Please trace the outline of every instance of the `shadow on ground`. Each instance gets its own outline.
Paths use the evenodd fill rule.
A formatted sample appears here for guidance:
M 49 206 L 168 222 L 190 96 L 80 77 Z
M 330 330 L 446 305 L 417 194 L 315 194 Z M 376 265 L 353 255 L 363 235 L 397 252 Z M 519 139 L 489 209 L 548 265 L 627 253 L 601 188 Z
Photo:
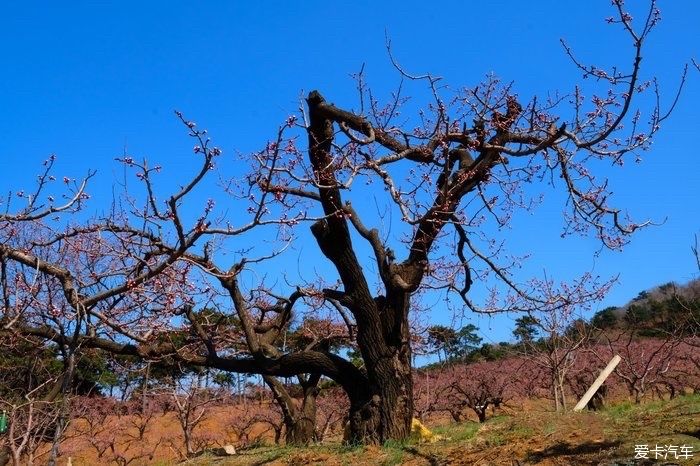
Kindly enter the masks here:
M 420 452 L 417 448 L 413 447 L 404 447 L 403 450 L 416 456 L 427 460 L 430 466 L 446 466 L 447 462 L 432 454 L 427 454 Z
M 532 462 L 536 463 L 549 458 L 555 458 L 565 456 L 579 457 L 583 455 L 598 454 L 600 451 L 620 447 L 621 441 L 612 441 L 608 442 L 590 442 L 573 445 L 567 442 L 561 442 L 554 445 L 543 450 L 534 452 L 529 452 L 524 460 L 527 462 Z

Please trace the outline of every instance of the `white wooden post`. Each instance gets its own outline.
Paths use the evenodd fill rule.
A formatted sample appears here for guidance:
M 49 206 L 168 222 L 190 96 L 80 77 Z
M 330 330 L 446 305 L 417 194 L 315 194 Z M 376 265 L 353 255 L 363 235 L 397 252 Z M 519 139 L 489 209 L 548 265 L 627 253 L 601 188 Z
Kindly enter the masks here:
M 587 404 L 599 388 L 614 370 L 621 360 L 620 355 L 615 355 L 613 358 L 593 383 L 574 408 L 573 411 L 581 411 Z

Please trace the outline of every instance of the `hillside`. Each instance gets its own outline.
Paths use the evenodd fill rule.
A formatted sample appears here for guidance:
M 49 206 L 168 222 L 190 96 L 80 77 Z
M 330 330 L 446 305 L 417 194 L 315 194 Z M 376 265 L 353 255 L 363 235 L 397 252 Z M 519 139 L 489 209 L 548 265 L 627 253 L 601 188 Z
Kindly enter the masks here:
M 434 427 L 434 432 L 451 439 L 427 445 L 410 442 L 403 444 L 389 444 L 382 447 L 342 447 L 339 443 L 304 448 L 260 447 L 242 451 L 236 457 L 223 459 L 210 457 L 194 459 L 185 464 L 194 466 L 215 465 L 228 466 L 261 465 L 277 466 L 288 465 L 386 465 L 540 465 L 544 466 L 565 465 L 641 465 L 664 464 L 697 465 L 700 460 L 700 395 L 680 397 L 671 401 L 659 401 L 638 405 L 623 402 L 601 412 L 589 412 L 558 414 L 544 411 L 535 407 L 509 415 L 501 414 L 481 425 L 471 422 L 457 424 L 449 423 Z M 672 452 L 665 461 L 649 459 L 635 459 L 635 445 L 648 444 L 651 451 L 657 446 L 691 447 L 692 458 L 675 460 Z

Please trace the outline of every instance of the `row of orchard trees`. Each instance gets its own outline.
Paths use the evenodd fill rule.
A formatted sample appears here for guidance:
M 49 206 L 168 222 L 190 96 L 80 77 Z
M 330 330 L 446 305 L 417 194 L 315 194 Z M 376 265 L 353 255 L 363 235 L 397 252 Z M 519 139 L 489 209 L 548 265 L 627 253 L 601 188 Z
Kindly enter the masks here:
M 250 383 L 242 393 L 234 395 L 228 387 L 204 384 L 202 374 L 190 374 L 171 384 L 150 386 L 148 390 L 139 391 L 138 396 L 124 402 L 108 397 L 80 398 L 73 400 L 75 418 L 61 449 L 63 456 L 71 455 L 87 460 L 95 457 L 100 463 L 109 462 L 123 464 L 148 458 L 173 459 L 173 455 L 182 460 L 229 445 L 237 450 L 262 443 L 284 443 L 287 426 L 280 405 L 275 402 L 273 393 L 261 382 L 257 384 Z M 322 443 L 330 435 L 338 435 L 342 430 L 348 400 L 337 387 L 325 389 L 318 399 L 316 415 L 312 422 L 313 442 Z M 301 385 L 285 385 L 297 402 L 301 403 Z
M 159 172 L 167 169 L 127 154 L 117 159 L 133 182 L 124 183 L 125 192 L 107 207 L 90 207 L 88 191 L 96 173 L 91 171 L 81 180 L 55 175 L 55 158 L 48 159 L 35 187 L 12 192 L 0 213 L 0 329 L 9 340 L 37 339 L 52 342 L 60 356 L 62 374 L 46 401 L 64 399 L 73 383 L 81 353 L 91 348 L 138 359 L 262 376 L 282 411 L 290 443 L 305 443 L 311 440 L 316 395 L 321 378 L 332 379 L 348 396 L 349 433 L 353 442 L 376 443 L 408 437 L 413 413 L 412 345 L 418 293 L 443 289 L 463 308 L 484 312 L 558 312 L 599 300 L 611 285 L 586 273 L 571 283 L 557 283 L 547 278 L 527 280 L 513 276 L 519 265 L 500 240 L 501 229 L 518 210 L 526 210 L 540 198 L 532 184 L 554 179 L 568 200 L 564 206 L 565 234 L 594 234 L 606 248 L 620 249 L 643 224 L 623 220 L 620 210 L 609 204 L 611 184 L 593 171 L 604 162 L 619 167 L 631 153 L 647 150 L 669 112 L 654 105 L 661 101 L 658 86 L 646 86 L 641 74 L 641 56 L 648 36 L 661 17 L 654 3 L 636 20 L 615 0 L 610 24 L 620 30 L 631 44 L 630 57 L 609 70 L 581 63 L 566 49 L 588 84 L 572 88 L 569 98 L 521 98 L 512 86 L 491 76 L 484 82 L 452 92 L 431 75 L 415 77 L 396 69 L 406 79 L 428 88 L 429 104 L 417 109 L 399 93 L 382 105 L 358 75 L 359 103 L 351 110 L 339 108 L 314 90 L 299 113 L 288 118 L 261 150 L 236 160 L 225 158 L 204 129 L 177 113 L 193 142 L 192 173 L 169 190 Z M 306 245 L 296 278 L 284 273 L 289 243 L 300 240 Z M 305 402 L 297 404 L 280 378 L 299 378 Z M 473 284 L 493 291 L 481 306 L 469 295 Z M 288 345 L 286 336 L 300 326 L 306 334 L 302 344 Z M 218 308 L 223 315 L 198 316 L 194 308 Z M 57 439 L 66 428 L 65 409 L 54 432 Z M 358 366 L 339 347 L 354 346 Z M 208 181 L 218 169 L 220 192 Z M 647 100 L 638 99 L 638 94 L 657 92 Z M 318 273 L 321 263 L 330 267 L 330 272 Z M 303 316 L 315 316 L 308 326 Z M 366 206 L 372 196 L 378 205 Z
M 71 424 L 61 439 L 59 451 L 62 456 L 122 464 L 157 458 L 172 458 L 173 452 L 183 460 L 204 450 L 231 444 L 239 448 L 261 441 L 281 443 L 287 436 L 284 415 L 270 390 L 261 381 L 241 388 L 221 373 L 187 372 L 174 368 L 132 365 L 126 373 L 105 382 L 104 390 L 117 380 L 119 397 L 99 395 L 96 391 L 70 397 Z M 518 344 L 502 346 L 508 348 L 496 358 L 488 358 L 493 352 L 474 352 L 467 363 L 462 358 L 414 371 L 414 417 L 424 420 L 447 414 L 455 423 L 475 418 L 483 423 L 490 412 L 535 400 L 552 399 L 552 382 L 549 369 L 538 356 L 519 354 Z M 627 396 L 637 402 L 645 398 L 672 398 L 681 393 L 700 392 L 700 359 L 696 339 L 647 337 L 641 338 L 626 333 L 613 340 L 589 341 L 572 352 L 570 358 L 576 362 L 565 375 L 563 392 L 579 399 L 612 354 L 620 354 L 623 360 L 592 404 L 597 409 L 609 395 L 619 400 Z M 36 389 L 27 393 L 21 402 L 2 402 L 9 416 L 10 430 L 2 439 L 15 465 L 44 461 L 50 450 L 63 402 L 47 402 L 45 397 L 49 384 L 38 383 Z M 315 417 L 306 421 L 312 426 L 313 442 L 322 442 L 331 437 L 338 439 L 347 421 L 347 398 L 338 386 L 325 384 L 318 396 Z M 304 401 L 303 386 L 296 382 L 284 385 L 299 407 Z
M 680 393 L 700 391 L 700 279 L 681 286 L 670 283 L 642 293 L 622 308 L 610 307 L 598 312 L 588 321 L 571 312 L 535 312 L 518 318 L 513 333 L 517 343 L 486 344 L 479 347 L 480 339 L 473 324 L 456 330 L 441 326 L 433 326 L 427 329 L 427 348 L 438 355 L 442 364 L 422 372 L 417 379 L 416 410 L 419 416 L 435 411 L 449 412 L 455 420 L 460 420 L 469 409 L 483 422 L 489 406 L 496 408 L 508 400 L 546 397 L 552 400 L 557 411 L 565 410 L 583 395 L 605 365 L 616 355 L 621 356 L 621 362 L 590 405 L 600 406 L 609 392 L 619 398 L 624 393 L 638 404 L 646 396 L 673 397 Z
M 183 460 L 205 449 L 230 443 L 240 447 L 259 440 L 294 443 L 293 430 L 274 393 L 261 377 L 255 385 L 248 378 L 232 377 L 230 373 L 168 363 L 163 360 L 145 362 L 131 356 L 116 356 L 95 349 L 79 354 L 70 397 L 55 398 L 56 383 L 63 376 L 57 351 L 38 342 L 8 345 L 2 356 L 2 408 L 9 413 L 10 431 L 2 439 L 14 464 L 29 464 L 50 454 L 63 407 L 69 406 L 72 425 L 58 441 L 62 455 L 82 456 L 86 451 L 98 460 L 126 464 L 174 451 Z M 423 420 L 435 415 L 448 415 L 456 422 L 475 417 L 482 423 L 490 411 L 532 400 L 551 399 L 558 410 L 570 407 L 586 390 L 613 354 L 620 354 L 622 361 L 590 405 L 598 409 L 609 395 L 618 400 L 626 396 L 638 403 L 648 397 L 672 398 L 681 393 L 700 392 L 700 319 L 700 292 L 697 281 L 683 287 L 666 285 L 642 294 L 624 308 L 608 308 L 596 314 L 589 322 L 573 319 L 559 335 L 545 334 L 535 315 L 519 319 L 514 333 L 517 342 L 477 346 L 476 328 L 470 325 L 456 332 L 436 325 L 423 333 L 427 349 L 450 355 L 447 359 L 414 372 L 414 416 Z M 322 442 L 332 434 L 339 435 L 347 421 L 347 397 L 336 383 L 318 383 L 312 397 L 307 394 L 308 380 L 292 379 L 278 381 L 299 411 L 308 412 L 304 405 L 314 401 L 314 411 L 305 418 L 313 442 Z M 179 426 L 177 432 L 161 433 L 164 423 Z M 295 344 L 295 335 L 289 334 L 289 345 Z M 212 311 L 205 310 L 197 314 L 212 316 Z M 204 427 L 209 421 L 216 429 Z
M 69 379 L 60 346 L 32 336 L 5 335 L 0 340 L 0 409 L 7 413 L 9 424 L 7 435 L 0 436 L 1 464 L 11 460 L 15 464 L 32 464 L 37 455 L 43 459 L 57 455 L 68 433 L 89 439 L 99 458 L 111 458 L 113 462 L 137 461 L 153 454 L 161 444 L 143 445 L 147 427 L 159 413 L 173 412 L 183 435 L 165 443 L 183 458 L 192 455 L 209 441 L 193 432 L 203 422 L 210 409 L 222 405 L 243 404 L 247 417 L 225 423 L 245 444 L 249 429 L 260 423 L 274 431 L 277 442 L 283 434 L 287 444 L 299 443 L 295 422 L 303 422 L 310 435 L 305 443 L 321 440 L 324 431 L 337 426 L 338 418 L 346 414 L 347 403 L 343 397 L 320 413 L 316 412 L 319 379 L 311 381 L 303 375 L 281 381 L 258 378 L 267 390 L 251 383 L 251 376 L 182 363 L 176 357 L 142 358 L 137 355 L 112 353 L 99 348 L 83 348 L 74 355 L 72 373 Z M 289 349 L 308 344 L 319 327 L 329 324 L 309 319 L 285 336 L 285 344 Z M 214 322 L 230 334 L 240 331 L 240 325 L 214 310 L 190 311 L 190 318 L 204 326 Z M 184 346 L 192 336 L 185 331 L 172 331 L 160 336 L 161 341 Z M 289 394 L 288 403 L 304 417 L 283 410 L 283 405 L 277 397 L 280 392 Z M 264 409 L 246 401 L 253 398 L 265 402 Z M 338 396 L 342 391 L 336 387 L 334 391 L 327 391 L 322 404 L 334 393 Z M 257 406 L 253 415 L 247 411 Z
M 609 308 L 597 312 L 589 323 L 572 313 L 560 312 L 540 312 L 517 319 L 514 334 L 518 339 L 521 350 L 543 369 L 550 379 L 551 395 L 558 411 L 567 408 L 567 385 L 573 377 L 578 378 L 580 387 L 575 392 L 579 397 L 595 378 L 595 374 L 584 375 L 593 367 L 602 368 L 616 353 L 622 357 L 622 362 L 615 371 L 615 375 L 622 381 L 637 403 L 651 389 L 659 390 L 663 384 L 672 396 L 686 388 L 681 381 L 686 380 L 690 389 L 696 390 L 694 377 L 684 378 L 684 374 L 692 375 L 698 371 L 698 356 L 693 356 L 700 344 L 700 280 L 680 287 L 670 282 L 650 292 L 643 292 L 623 308 Z
M 76 361 L 76 377 L 73 384 L 60 396 L 64 374 L 54 349 L 35 341 L 18 351 L 4 353 L 0 360 L 3 375 L 0 385 L 0 409 L 6 414 L 9 428 L 0 437 L 0 447 L 5 453 L 2 464 L 9 462 L 15 465 L 44 464 L 52 455 L 69 456 L 89 462 L 126 464 L 142 462 L 155 457 L 185 459 L 205 449 L 230 444 L 241 447 L 260 440 L 293 443 L 289 438 L 289 425 L 273 393 L 260 377 L 231 377 L 230 373 L 156 361 L 144 362 L 132 357 L 116 357 L 100 350 L 82 352 Z M 347 409 L 347 399 L 336 385 L 326 388 L 317 403 L 318 411 L 307 421 L 311 427 L 313 441 L 320 442 L 330 433 L 341 432 Z M 290 378 L 283 385 L 300 409 L 307 400 L 302 384 Z
M 700 393 L 700 342 L 697 338 L 685 339 L 648 337 L 640 339 L 627 334 L 608 341 L 590 341 L 569 352 L 564 363 L 542 346 L 542 352 L 521 355 L 509 351 L 507 356 L 496 359 L 471 362 L 456 361 L 418 371 L 415 376 L 415 408 L 417 417 L 424 418 L 435 413 L 447 413 L 457 422 L 476 416 L 480 422 L 486 421 L 488 412 L 511 404 L 520 405 L 526 401 L 550 399 L 557 410 L 569 409 L 580 399 L 601 371 L 615 354 L 621 355 L 621 362 L 589 404 L 589 408 L 600 409 L 608 396 L 618 400 L 628 398 L 638 403 L 647 398 L 670 399 L 680 394 Z

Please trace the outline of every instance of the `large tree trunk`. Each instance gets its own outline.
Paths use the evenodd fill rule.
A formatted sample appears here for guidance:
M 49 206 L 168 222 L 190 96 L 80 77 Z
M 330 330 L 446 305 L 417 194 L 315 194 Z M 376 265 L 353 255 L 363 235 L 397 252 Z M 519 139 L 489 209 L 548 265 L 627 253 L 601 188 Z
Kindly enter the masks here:
M 413 406 L 411 397 L 412 389 L 412 382 L 410 377 L 405 377 L 405 372 L 410 372 L 410 363 L 403 362 L 398 358 L 392 358 L 385 364 L 381 364 L 381 368 L 377 372 L 376 382 L 370 385 L 372 396 L 370 400 L 351 405 L 350 416 L 350 443 L 380 444 L 390 439 L 406 439 L 410 434 Z
M 363 331 L 358 332 L 358 343 L 362 352 L 367 372 L 370 391 L 370 399 L 351 405 L 350 420 L 350 441 L 358 443 L 382 443 L 390 439 L 406 439 L 410 434 L 411 422 L 413 415 L 413 388 L 410 340 L 408 320 L 408 293 L 401 293 L 400 299 L 376 298 L 375 302 L 383 319 Z
M 412 258 L 401 264 L 393 264 L 394 257 L 381 242 L 376 230 L 368 231 L 349 205 L 343 204 L 336 174 L 336 162 L 332 154 L 334 134 L 333 121 L 328 112 L 354 120 L 354 116 L 347 112 L 330 109 L 321 95 L 315 91 L 310 93 L 307 101 L 309 108 L 309 158 L 319 185 L 317 192 L 326 218 L 313 224 L 311 230 L 322 252 L 335 266 L 343 285 L 343 290 L 324 290 L 326 296 L 335 299 L 353 312 L 357 327 L 357 341 L 367 372 L 366 390 L 361 397 L 352 395 L 356 388 L 344 387 L 350 398 L 350 441 L 356 443 L 382 443 L 389 439 L 404 439 L 409 436 L 413 410 L 410 335 L 408 320 L 410 294 L 417 289 L 422 277 L 424 257 Z M 386 290 L 386 295 L 374 298 L 362 267 L 354 250 L 348 224 L 348 218 L 362 237 L 371 243 Z
M 285 441 L 286 445 L 302 446 L 310 444 L 315 438 L 315 420 L 304 416 L 299 416 L 294 418 L 285 419 Z
M 316 399 L 318 395 L 318 383 L 321 375 L 314 374 L 307 379 L 300 375 L 299 381 L 303 391 L 301 406 L 297 406 L 294 399 L 290 396 L 283 384 L 276 377 L 263 376 L 264 381 L 271 389 L 275 399 L 282 411 L 285 430 L 285 444 L 303 446 L 311 443 L 315 440 L 316 417 Z
M 307 445 L 314 441 L 316 437 L 316 412 L 317 414 L 316 401 L 319 390 L 317 386 L 319 380 L 319 376 L 315 375 L 301 382 L 303 392 L 303 396 L 300 408 L 295 409 L 293 416 L 285 419 L 285 429 L 286 427 L 285 441 L 287 445 Z

